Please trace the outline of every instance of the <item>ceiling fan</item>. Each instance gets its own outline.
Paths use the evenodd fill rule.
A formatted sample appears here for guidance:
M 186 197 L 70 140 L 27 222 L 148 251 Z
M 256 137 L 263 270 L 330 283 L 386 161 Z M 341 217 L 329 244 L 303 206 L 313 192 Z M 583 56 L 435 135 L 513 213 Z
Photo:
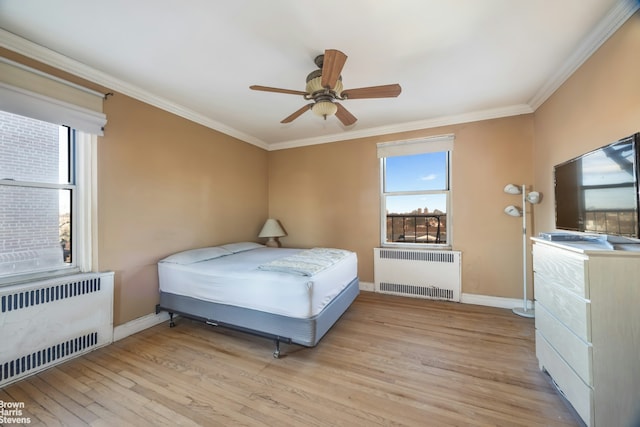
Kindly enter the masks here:
M 302 95 L 304 99 L 313 101 L 293 113 L 281 121 L 281 123 L 290 123 L 309 109 L 326 120 L 327 116 L 335 115 L 345 126 L 353 125 L 358 119 L 354 116 L 337 101 L 343 101 L 349 99 L 380 98 L 398 97 L 401 92 L 401 88 L 399 84 L 366 87 L 354 89 L 343 89 L 341 72 L 348 57 L 342 52 L 334 49 L 326 49 L 323 55 L 318 55 L 314 61 L 319 69 L 313 71 L 306 77 L 306 91 L 301 91 L 253 85 L 249 88 L 254 90 L 298 95 Z

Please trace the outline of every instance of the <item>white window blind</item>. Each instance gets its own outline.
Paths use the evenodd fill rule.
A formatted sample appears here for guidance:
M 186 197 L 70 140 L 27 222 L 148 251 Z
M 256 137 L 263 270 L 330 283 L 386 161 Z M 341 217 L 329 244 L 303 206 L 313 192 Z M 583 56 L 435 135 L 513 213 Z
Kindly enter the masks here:
M 411 140 L 381 143 L 377 143 L 377 157 L 380 158 L 411 155 L 447 151 L 453 151 L 454 134 L 451 134 Z
M 0 110 L 56 124 L 68 126 L 89 133 L 97 135 L 103 135 L 103 129 L 107 120 L 102 108 L 104 96 L 99 93 L 28 67 L 4 58 L 0 58 Z

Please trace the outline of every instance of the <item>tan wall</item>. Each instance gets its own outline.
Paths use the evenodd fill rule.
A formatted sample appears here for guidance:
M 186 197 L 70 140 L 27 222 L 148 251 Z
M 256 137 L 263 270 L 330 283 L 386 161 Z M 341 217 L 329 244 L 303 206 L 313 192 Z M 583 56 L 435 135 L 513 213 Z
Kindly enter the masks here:
M 535 113 L 535 148 L 534 153 L 535 175 L 535 188 L 547 195 L 536 210 L 535 233 L 555 229 L 555 221 L 553 189 L 553 166 L 576 156 L 640 131 L 640 12 L 637 12 L 552 95 Z
M 168 254 L 185 249 L 245 240 L 254 242 L 268 212 L 267 151 L 117 93 L 103 104 L 108 120 L 104 137 L 98 138 L 98 269 L 115 272 L 114 324 L 118 325 L 154 312 L 158 299 L 157 261 Z M 0 48 L 1 55 L 105 93 L 110 91 Z
M 181 250 L 236 241 L 256 241 L 259 230 L 267 216 L 267 158 L 266 151 L 117 93 L 105 102 L 104 106 L 108 119 L 105 136 L 99 139 L 98 157 L 99 231 L 99 269 L 115 271 L 115 323 L 120 324 L 152 312 L 158 297 L 157 261 L 168 254 Z
M 373 283 L 373 248 L 380 245 L 379 161 L 376 156 L 376 143 L 451 133 L 455 134 L 453 161 L 453 248 L 463 252 L 463 292 L 513 298 L 522 297 L 522 255 L 521 220 L 503 214 L 504 206 L 519 202 L 519 197 L 503 194 L 503 188 L 507 183 L 530 184 L 533 178 L 531 159 L 533 138 L 532 114 L 427 130 L 269 152 L 269 215 L 280 219 L 289 235 L 281 240 L 284 245 L 293 247 L 332 246 L 347 248 L 358 252 L 360 280 Z

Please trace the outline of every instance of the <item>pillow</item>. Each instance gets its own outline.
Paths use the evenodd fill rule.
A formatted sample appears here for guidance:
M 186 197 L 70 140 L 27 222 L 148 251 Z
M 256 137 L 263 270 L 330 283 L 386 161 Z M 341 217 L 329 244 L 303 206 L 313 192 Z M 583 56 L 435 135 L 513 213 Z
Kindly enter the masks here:
M 236 243 L 232 243 L 219 246 L 233 253 L 236 253 L 250 250 L 265 247 L 264 245 L 252 242 L 240 242 Z
M 230 251 L 220 247 L 207 247 L 205 248 L 193 249 L 177 253 L 169 256 L 161 260 L 160 262 L 172 263 L 185 265 L 217 258 L 224 256 L 231 255 Z

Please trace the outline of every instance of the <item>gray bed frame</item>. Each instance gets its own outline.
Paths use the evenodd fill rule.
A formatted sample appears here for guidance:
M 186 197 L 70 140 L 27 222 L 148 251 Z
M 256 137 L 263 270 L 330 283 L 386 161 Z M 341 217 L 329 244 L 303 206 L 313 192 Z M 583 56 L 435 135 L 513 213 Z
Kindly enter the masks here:
M 318 315 L 306 319 L 290 317 L 236 306 L 210 302 L 180 295 L 160 291 L 160 302 L 156 307 L 156 314 L 162 311 L 168 312 L 170 316 L 170 327 L 174 327 L 175 323 L 173 318 L 174 314 L 204 322 L 213 326 L 223 327 L 272 339 L 275 343 L 274 358 L 280 358 L 280 343 L 295 344 L 313 348 L 349 307 L 359 294 L 359 281 L 356 276 Z

